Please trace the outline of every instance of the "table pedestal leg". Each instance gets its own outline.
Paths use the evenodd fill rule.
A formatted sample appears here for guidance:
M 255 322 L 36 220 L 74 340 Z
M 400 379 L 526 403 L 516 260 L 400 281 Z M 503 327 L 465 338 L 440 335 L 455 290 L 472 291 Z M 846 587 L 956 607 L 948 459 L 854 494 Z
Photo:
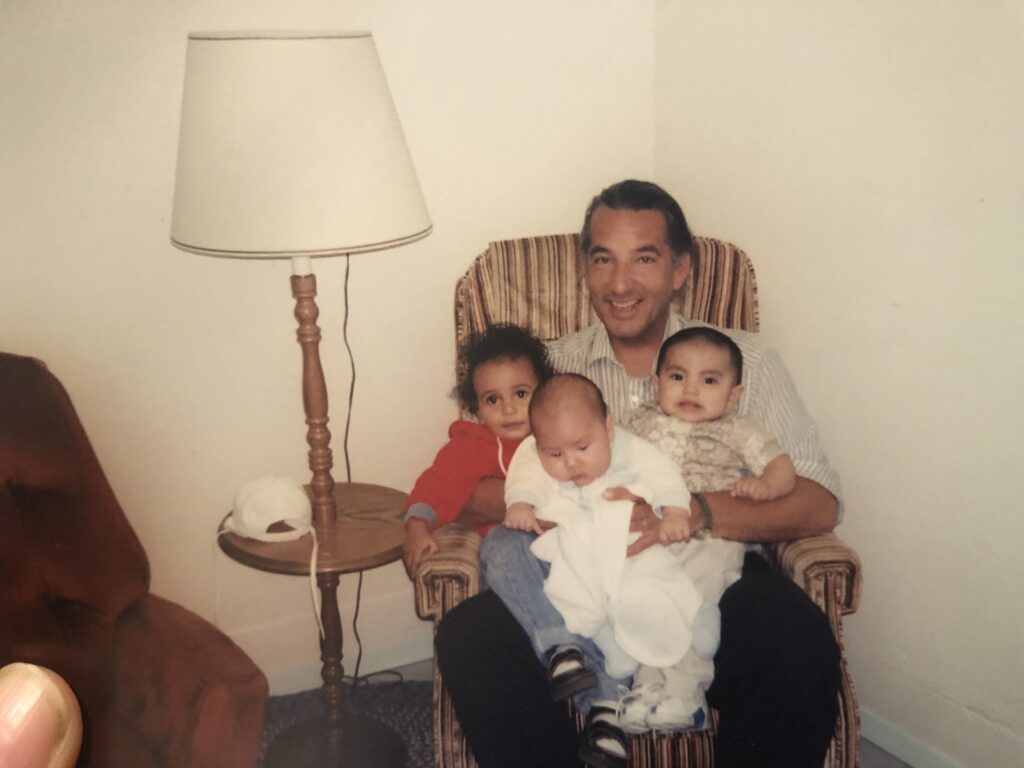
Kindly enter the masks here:
M 369 717 L 345 711 L 344 670 L 342 660 L 343 639 L 337 593 L 340 577 L 335 573 L 318 573 L 317 580 L 322 599 L 321 616 L 325 634 L 321 640 L 322 692 L 325 709 L 325 717 L 302 722 L 288 729 L 277 738 L 268 750 L 266 763 L 271 768 L 401 768 L 406 763 L 406 749 L 399 736 L 388 726 Z

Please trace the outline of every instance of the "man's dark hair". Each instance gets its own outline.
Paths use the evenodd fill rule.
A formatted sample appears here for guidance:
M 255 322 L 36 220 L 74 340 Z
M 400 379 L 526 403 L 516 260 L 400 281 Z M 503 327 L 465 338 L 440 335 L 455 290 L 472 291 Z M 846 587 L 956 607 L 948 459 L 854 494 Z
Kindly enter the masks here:
M 528 412 L 532 430 L 535 426 L 534 420 L 540 409 L 547 407 L 550 400 L 564 394 L 571 395 L 574 399 L 581 400 L 602 419 L 607 418 L 608 408 L 600 389 L 588 378 L 579 374 L 571 373 L 561 373 L 547 379 L 535 390 L 530 402 Z
M 594 197 L 586 211 L 581 234 L 581 251 L 584 256 L 589 252 L 592 244 L 591 235 L 591 222 L 594 212 L 601 207 L 620 210 L 640 211 L 653 210 L 661 213 L 665 222 L 666 240 L 676 260 L 680 259 L 684 253 L 696 257 L 696 250 L 694 241 L 681 208 L 674 198 L 658 185 L 651 182 L 630 179 L 619 182 L 608 187 Z
M 734 386 L 742 383 L 743 365 L 743 358 L 742 353 L 737 344 L 727 335 L 713 328 L 702 326 L 697 326 L 678 331 L 664 341 L 660 349 L 656 364 L 655 374 L 660 374 L 668 351 L 679 344 L 696 341 L 701 341 L 728 352 L 734 380 Z
M 474 375 L 477 368 L 486 363 L 501 360 L 513 361 L 524 357 L 530 364 L 540 385 L 555 374 L 544 343 L 521 327 L 511 324 L 497 324 L 487 328 L 484 332 L 471 337 L 460 352 L 460 369 L 463 373 L 456 387 L 455 394 L 462 407 L 472 415 L 478 412 L 478 396 L 474 383 Z

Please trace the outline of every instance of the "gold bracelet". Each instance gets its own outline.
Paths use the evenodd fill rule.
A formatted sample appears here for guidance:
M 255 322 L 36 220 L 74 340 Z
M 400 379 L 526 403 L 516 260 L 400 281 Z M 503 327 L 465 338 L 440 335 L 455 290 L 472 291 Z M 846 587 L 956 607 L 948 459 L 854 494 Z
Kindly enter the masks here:
M 692 493 L 691 495 L 696 501 L 698 506 L 701 511 L 703 519 L 703 525 L 700 531 L 706 531 L 711 534 L 713 522 L 712 511 L 703 493 Z

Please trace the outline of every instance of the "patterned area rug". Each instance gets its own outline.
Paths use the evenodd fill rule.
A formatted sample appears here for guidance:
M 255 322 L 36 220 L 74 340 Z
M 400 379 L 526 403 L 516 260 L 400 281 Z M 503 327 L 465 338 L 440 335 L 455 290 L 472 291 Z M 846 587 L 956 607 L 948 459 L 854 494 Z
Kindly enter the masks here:
M 393 728 L 403 740 L 408 754 L 406 768 L 430 768 L 433 763 L 432 706 L 432 683 L 428 681 L 389 682 L 361 686 L 353 695 L 351 687 L 346 686 L 346 708 L 377 719 Z M 293 724 L 322 714 L 324 710 L 320 691 L 316 689 L 287 695 L 272 696 L 268 699 L 263 741 L 263 753 L 276 736 Z M 262 757 L 257 768 L 265 768 Z

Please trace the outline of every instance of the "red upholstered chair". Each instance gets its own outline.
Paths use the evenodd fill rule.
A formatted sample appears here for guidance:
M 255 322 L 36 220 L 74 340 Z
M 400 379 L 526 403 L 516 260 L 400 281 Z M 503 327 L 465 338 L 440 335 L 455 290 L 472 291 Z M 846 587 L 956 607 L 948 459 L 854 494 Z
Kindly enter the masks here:
M 547 341 L 583 328 L 598 320 L 582 288 L 575 255 L 579 238 L 570 234 L 495 242 L 475 260 L 455 288 L 455 336 L 459 346 L 474 333 L 498 322 L 514 322 Z M 744 252 L 724 241 L 699 237 L 694 269 L 674 307 L 682 316 L 726 327 L 758 331 L 759 321 L 754 269 Z M 842 649 L 842 617 L 857 610 L 862 573 L 857 555 L 833 534 L 766 546 L 766 556 L 810 595 L 828 617 Z M 437 622 L 454 606 L 479 590 L 478 558 L 479 538 L 472 530 L 452 524 L 434 532 L 441 551 L 426 560 L 413 583 L 419 617 Z M 631 766 L 670 768 L 713 766 L 710 732 L 702 731 L 683 734 L 646 734 L 630 737 Z M 475 766 L 435 663 L 434 700 L 435 764 L 442 768 L 466 768 Z M 855 695 L 844 658 L 836 730 L 824 765 L 833 768 L 854 768 L 858 763 L 859 719 Z
M 142 768 L 222 768 L 256 765 L 268 691 L 265 676 L 231 640 L 209 623 L 180 606 L 149 593 L 149 567 L 146 555 L 119 505 L 64 388 L 39 360 L 0 353 L 0 666 L 16 660 L 47 666 L 64 677 L 77 695 L 83 711 L 85 734 L 79 766 Z

